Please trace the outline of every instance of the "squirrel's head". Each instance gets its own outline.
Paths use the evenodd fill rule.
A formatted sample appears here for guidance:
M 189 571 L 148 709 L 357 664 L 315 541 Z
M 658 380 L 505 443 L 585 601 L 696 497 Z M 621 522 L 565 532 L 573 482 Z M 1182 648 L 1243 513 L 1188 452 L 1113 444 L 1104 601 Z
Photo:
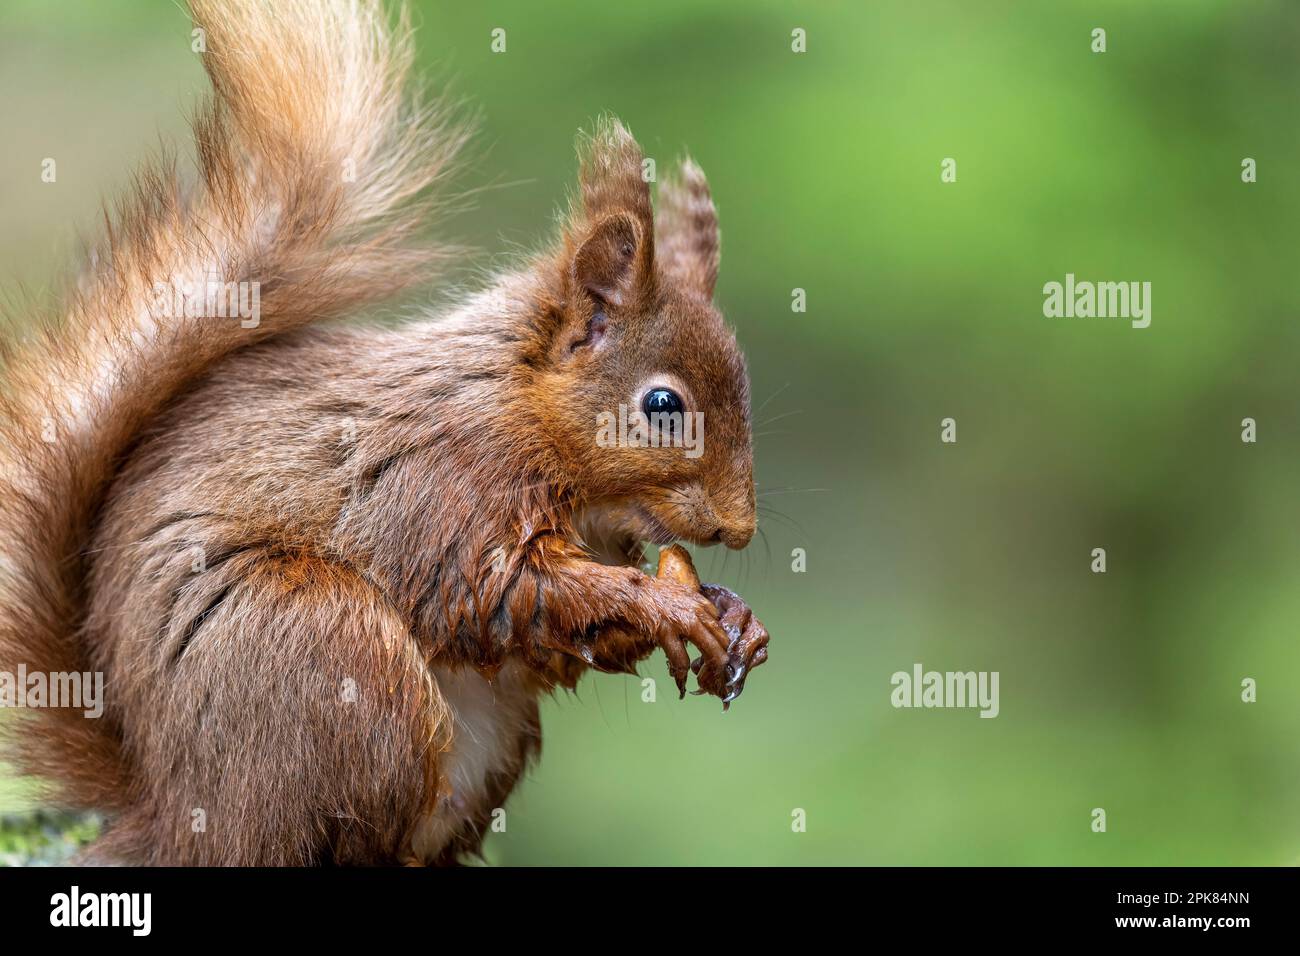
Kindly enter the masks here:
M 702 170 L 687 159 L 658 187 L 657 212 L 653 209 L 641 150 L 623 125 L 609 120 L 584 142 L 579 195 L 568 218 L 550 272 L 545 342 L 529 398 L 585 506 L 600 510 L 611 534 L 662 544 L 678 539 L 742 549 L 755 532 L 749 381 L 745 363 L 733 334 L 712 301 L 720 250 L 717 214 Z

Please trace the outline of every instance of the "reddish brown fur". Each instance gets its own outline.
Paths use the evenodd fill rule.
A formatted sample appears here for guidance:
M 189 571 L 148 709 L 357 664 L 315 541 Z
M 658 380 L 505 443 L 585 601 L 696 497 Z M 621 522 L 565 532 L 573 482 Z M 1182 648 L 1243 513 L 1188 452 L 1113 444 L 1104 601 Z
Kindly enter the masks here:
M 114 819 L 97 855 L 126 862 L 248 864 L 448 862 L 477 849 L 485 826 L 540 745 L 536 696 L 557 685 L 572 686 L 587 665 L 627 670 L 671 633 L 713 636 L 718 613 L 703 595 L 631 567 L 641 540 L 747 543 L 755 528 L 747 374 L 733 337 L 710 301 L 717 270 L 717 222 L 702 173 L 690 162 L 661 192 L 657 227 L 636 144 L 619 123 L 606 121 L 584 145 L 580 197 L 555 245 L 448 315 L 394 329 L 306 326 L 392 295 L 446 254 L 407 242 L 428 207 L 415 201 L 445 168 L 464 133 L 396 98 L 411 51 L 368 2 L 289 5 L 207 0 L 193 6 L 207 32 L 214 104 L 196 123 L 204 187 L 185 201 L 171 171 L 147 172 L 63 322 L 8 350 L 2 442 L 9 448 L 0 500 L 4 566 L 0 669 L 103 670 L 108 688 L 105 718 L 88 722 L 76 711 L 36 711 L 17 736 L 22 767 L 57 783 L 63 803 L 104 808 Z M 703 458 L 689 459 L 678 449 L 600 448 L 594 440 L 596 415 L 626 402 L 636 385 L 663 372 L 677 378 L 707 423 Z M 211 262 L 224 279 L 262 282 L 262 326 L 251 330 L 230 319 L 161 320 L 156 335 L 138 332 L 152 283 Z M 451 676 L 466 668 L 495 680 L 498 755 L 479 788 L 456 792 L 468 758 L 457 750 L 459 714 Z M 360 149 L 356 184 L 336 175 L 348 151 Z M 435 837 L 415 835 L 430 813 L 447 823 Z M 603 337 L 588 334 L 598 308 L 609 316 Z M 58 423 L 55 443 L 40 438 L 44 418 Z

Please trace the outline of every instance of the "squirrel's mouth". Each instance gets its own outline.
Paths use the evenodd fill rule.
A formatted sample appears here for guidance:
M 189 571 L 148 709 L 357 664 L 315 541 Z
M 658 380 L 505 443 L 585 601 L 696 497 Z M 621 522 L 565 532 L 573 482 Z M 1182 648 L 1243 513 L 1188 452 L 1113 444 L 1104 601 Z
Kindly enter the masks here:
M 676 542 L 679 536 L 673 533 L 670 528 L 647 508 L 639 505 L 636 509 L 640 525 L 639 540 L 661 547 L 665 547 Z
M 602 502 L 583 506 L 574 513 L 574 525 L 581 544 L 595 560 L 607 565 L 640 565 L 644 556 L 642 544 L 643 538 L 639 533 L 639 523 L 635 510 L 626 504 L 615 502 Z
M 653 544 L 661 548 L 683 540 L 697 546 L 708 547 L 718 544 L 721 539 L 719 532 L 706 533 L 688 521 L 683 521 L 679 516 L 675 521 L 664 517 L 649 505 L 638 503 L 635 507 L 637 521 L 632 533 L 638 541 Z
M 644 559 L 644 545 L 651 544 L 661 548 L 683 539 L 698 544 L 712 543 L 698 540 L 697 536 L 676 531 L 649 507 L 640 503 L 623 500 L 605 502 L 584 506 L 574 515 L 575 528 L 584 547 L 601 563 L 615 565 L 640 565 Z

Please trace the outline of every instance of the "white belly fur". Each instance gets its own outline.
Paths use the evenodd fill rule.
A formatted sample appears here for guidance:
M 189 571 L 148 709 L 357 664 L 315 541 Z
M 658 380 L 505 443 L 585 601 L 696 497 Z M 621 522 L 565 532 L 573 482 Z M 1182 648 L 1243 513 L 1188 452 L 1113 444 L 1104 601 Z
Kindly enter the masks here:
M 414 855 L 422 861 L 432 861 L 445 848 L 468 815 L 485 801 L 488 777 L 507 768 L 515 761 L 519 736 L 528 726 L 529 707 L 536 692 L 523 681 L 523 666 L 513 662 L 503 668 L 491 684 L 473 668 L 431 668 L 433 678 L 454 716 L 451 745 L 438 762 L 445 792 L 432 811 L 421 820 L 413 834 L 411 844 Z

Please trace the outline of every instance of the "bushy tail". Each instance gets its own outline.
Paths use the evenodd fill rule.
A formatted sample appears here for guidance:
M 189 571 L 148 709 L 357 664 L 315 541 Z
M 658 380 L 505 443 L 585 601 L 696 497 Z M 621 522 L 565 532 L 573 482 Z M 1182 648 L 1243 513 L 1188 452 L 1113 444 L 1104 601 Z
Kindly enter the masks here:
M 414 50 L 405 15 L 394 25 L 376 0 L 191 0 L 213 93 L 193 123 L 200 177 L 196 187 L 184 189 L 170 161 L 139 171 L 131 194 L 110 219 L 107 235 L 63 313 L 50 321 L 27 318 L 3 336 L 0 375 L 0 672 L 81 672 L 96 669 L 97 654 L 82 638 L 84 549 L 114 470 L 148 422 L 204 370 L 235 349 L 368 305 L 427 276 L 451 249 L 416 243 L 416 234 L 430 212 L 431 188 L 450 165 L 466 134 L 441 106 L 424 103 L 404 89 Z M 22 770 L 54 782 L 65 805 L 113 808 L 129 797 L 131 778 L 112 719 L 88 719 L 77 709 L 28 711 L 29 720 L 0 720 L 12 741 L 11 757 Z M 243 290 L 243 304 L 259 306 L 227 319 L 204 314 L 214 293 Z M 175 307 L 198 289 L 197 308 Z

